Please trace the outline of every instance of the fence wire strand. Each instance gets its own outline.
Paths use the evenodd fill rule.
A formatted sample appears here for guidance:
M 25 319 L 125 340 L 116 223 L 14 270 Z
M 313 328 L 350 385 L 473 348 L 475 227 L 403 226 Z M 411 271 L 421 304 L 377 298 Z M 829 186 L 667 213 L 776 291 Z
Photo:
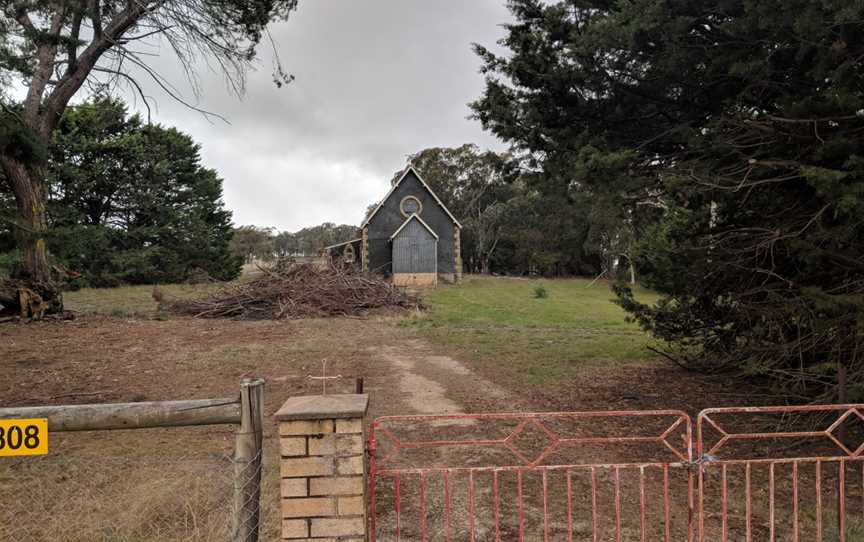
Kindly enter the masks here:
M 242 533 L 260 532 L 260 541 L 278 538 L 278 482 L 276 454 L 268 454 L 274 460 L 262 466 L 260 454 L 254 461 L 239 466 L 233 457 L 233 433 L 212 431 L 201 438 L 187 438 L 195 430 L 183 428 L 126 432 L 98 432 L 57 434 L 52 440 L 49 455 L 40 457 L 0 458 L 0 541 L 8 542 L 145 542 L 203 542 L 254 541 L 254 536 L 237 537 L 237 507 L 250 504 L 249 497 L 239 500 L 236 495 L 255 495 L 249 484 L 263 484 L 262 505 L 258 514 L 243 516 Z M 276 448 L 275 439 L 265 439 L 265 446 Z M 185 454 L 178 456 L 177 449 L 187 449 Z
M 241 460 L 234 460 L 234 495 L 241 497 L 233 499 L 232 516 L 235 522 L 232 526 L 232 533 L 231 540 L 239 542 L 255 542 L 260 539 L 259 534 L 261 519 L 261 509 L 256 513 L 247 514 L 242 512 L 255 508 L 253 499 L 261 497 L 254 489 L 261 486 L 263 466 L 261 452 L 249 461 Z

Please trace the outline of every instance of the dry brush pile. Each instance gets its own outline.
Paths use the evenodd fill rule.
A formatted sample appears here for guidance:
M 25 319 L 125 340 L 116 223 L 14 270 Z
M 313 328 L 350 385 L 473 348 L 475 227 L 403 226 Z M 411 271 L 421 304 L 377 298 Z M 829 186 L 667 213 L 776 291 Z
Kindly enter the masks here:
M 273 269 L 261 269 L 263 276 L 248 283 L 232 284 L 213 296 L 200 300 L 178 300 L 164 304 L 164 308 L 173 313 L 189 315 L 199 318 L 266 319 L 294 319 L 337 316 L 354 316 L 361 315 L 372 309 L 389 308 L 416 308 L 421 306 L 418 299 L 401 291 L 374 275 L 333 267 L 322 268 L 309 264 L 299 264 Z

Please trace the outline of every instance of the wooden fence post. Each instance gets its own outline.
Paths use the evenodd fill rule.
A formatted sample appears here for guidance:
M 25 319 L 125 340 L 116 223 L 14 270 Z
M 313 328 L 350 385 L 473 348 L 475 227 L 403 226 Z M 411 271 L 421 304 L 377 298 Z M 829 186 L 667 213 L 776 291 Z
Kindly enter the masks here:
M 241 383 L 241 422 L 235 438 L 234 479 L 233 542 L 258 542 L 259 538 L 263 430 L 263 402 L 264 379 L 244 379 Z

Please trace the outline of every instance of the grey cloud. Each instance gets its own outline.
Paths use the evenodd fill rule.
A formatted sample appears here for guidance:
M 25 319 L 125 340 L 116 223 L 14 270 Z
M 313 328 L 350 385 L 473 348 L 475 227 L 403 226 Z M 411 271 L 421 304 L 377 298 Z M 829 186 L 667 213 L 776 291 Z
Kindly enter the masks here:
M 510 19 L 502 0 L 301 0 L 299 9 L 288 22 L 270 27 L 284 67 L 296 77 L 296 82 L 278 89 L 271 80 L 271 48 L 262 44 L 257 70 L 249 74 L 245 96 L 241 101 L 227 91 L 222 76 L 204 69 L 199 73 L 203 92 L 198 105 L 226 116 L 232 124 L 209 122 L 148 85 L 147 93 L 158 97 L 159 110 L 154 119 L 189 133 L 200 143 L 206 164 L 218 170 L 225 179 L 226 204 L 235 212 L 235 222 L 293 230 L 325 221 L 358 223 L 368 204 L 385 194 L 391 174 L 404 165 L 406 155 L 428 147 L 474 142 L 483 147 L 502 148 L 500 143 L 467 118 L 470 112 L 466 104 L 478 96 L 484 84 L 478 72 L 479 62 L 469 47 L 473 41 L 491 46 L 504 33 L 499 25 Z M 167 53 L 153 63 L 179 87 L 186 88 L 176 63 Z

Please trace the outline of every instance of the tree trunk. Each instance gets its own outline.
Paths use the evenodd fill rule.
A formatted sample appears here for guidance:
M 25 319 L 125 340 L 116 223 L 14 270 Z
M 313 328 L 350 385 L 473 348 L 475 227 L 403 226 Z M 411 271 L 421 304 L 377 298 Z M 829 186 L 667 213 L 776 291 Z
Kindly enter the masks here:
M 18 214 L 14 227 L 16 243 L 23 253 L 23 263 L 15 270 L 14 278 L 19 280 L 9 284 L 7 296 L 18 301 L 10 307 L 4 303 L 6 310 L 12 309 L 19 313 L 22 319 L 31 318 L 39 318 L 46 313 L 63 311 L 62 296 L 59 289 L 52 280 L 46 242 L 48 227 L 46 208 L 47 195 L 43 179 L 43 171 L 41 167 L 29 166 L 14 158 L 7 156 L 0 156 L 0 161 L 15 198 Z
M 481 258 L 483 270 L 482 272 L 487 275 L 491 274 L 491 258 L 499 240 L 496 238 L 489 250 L 484 254 L 482 254 Z
M 848 395 L 847 378 L 848 372 L 846 364 L 841 361 L 838 361 L 837 368 L 837 397 L 838 403 L 843 404 L 848 403 Z
M 23 253 L 23 265 L 17 274 L 19 278 L 36 283 L 50 283 L 51 279 L 45 237 L 47 233 L 46 192 L 43 182 L 41 168 L 29 167 L 17 160 L 9 157 L 2 157 L 3 169 L 9 180 L 17 204 L 18 216 L 15 232 L 17 244 Z
M 635 267 L 633 263 L 632 259 L 628 258 L 629 269 L 630 277 L 630 284 L 635 286 L 636 282 Z

